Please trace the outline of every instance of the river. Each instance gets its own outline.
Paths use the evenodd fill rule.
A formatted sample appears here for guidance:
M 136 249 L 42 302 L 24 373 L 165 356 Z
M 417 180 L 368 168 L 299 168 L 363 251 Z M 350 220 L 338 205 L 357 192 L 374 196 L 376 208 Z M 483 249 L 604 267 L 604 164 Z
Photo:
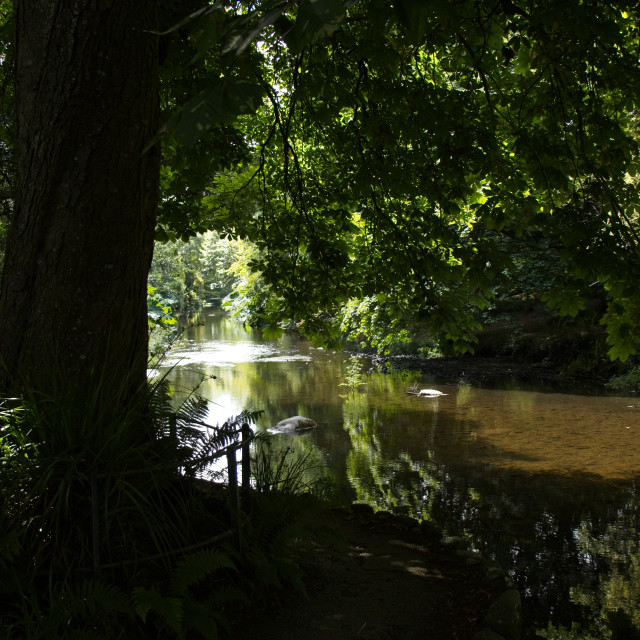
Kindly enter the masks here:
M 507 569 L 524 598 L 527 635 L 534 638 L 534 629 L 580 621 L 585 627 L 595 621 L 594 637 L 606 637 L 606 620 L 622 638 L 640 637 L 640 547 L 637 481 L 640 476 L 640 399 L 600 395 L 561 394 L 523 389 L 491 389 L 445 384 L 418 374 L 367 374 L 355 392 L 343 385 L 349 355 L 315 348 L 294 334 L 274 341 L 262 339 L 259 331 L 239 326 L 218 313 L 202 313 L 168 354 L 164 366 L 173 368 L 170 374 L 177 397 L 200 384 L 199 393 L 210 400 L 209 423 L 220 423 L 244 409 L 263 411 L 256 429 L 268 429 L 278 421 L 293 414 L 313 418 L 319 426 L 302 436 L 277 436 L 279 444 L 310 455 L 309 482 L 318 481 L 344 501 L 361 501 L 396 512 L 437 521 L 449 535 L 470 536 L 475 547 Z M 435 399 L 406 395 L 409 386 L 434 387 L 446 394 Z M 362 357 L 362 371 L 366 373 L 370 362 Z M 566 637 L 581 637 L 576 630 Z

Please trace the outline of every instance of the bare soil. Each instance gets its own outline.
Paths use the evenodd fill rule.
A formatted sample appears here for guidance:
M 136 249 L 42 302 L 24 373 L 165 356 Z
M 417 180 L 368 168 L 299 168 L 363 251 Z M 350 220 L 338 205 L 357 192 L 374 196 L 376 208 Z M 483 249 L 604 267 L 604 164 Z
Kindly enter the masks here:
M 296 590 L 270 598 L 267 605 L 253 609 L 243 617 L 243 622 L 235 625 L 230 634 L 234 640 L 469 640 L 478 630 L 479 624 L 496 594 L 486 585 L 480 568 L 439 543 L 437 535 L 427 535 L 396 518 L 344 508 L 331 511 L 324 515 L 323 532 L 314 542 L 315 552 L 299 559 L 305 571 L 306 597 Z

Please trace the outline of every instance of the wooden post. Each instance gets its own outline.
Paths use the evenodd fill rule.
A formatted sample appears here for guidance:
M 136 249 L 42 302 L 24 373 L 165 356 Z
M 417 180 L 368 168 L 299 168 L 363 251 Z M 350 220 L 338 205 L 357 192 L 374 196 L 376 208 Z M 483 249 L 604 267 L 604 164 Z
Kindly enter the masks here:
M 231 448 L 227 453 L 228 482 L 229 500 L 229 504 L 232 510 L 238 508 L 238 489 L 237 466 L 235 449 Z
M 243 492 L 245 492 L 250 488 L 251 471 L 250 448 L 250 444 L 252 436 L 252 432 L 248 424 L 244 423 L 241 428 L 242 438 L 242 484 Z
M 98 576 L 100 564 L 99 524 L 98 511 L 98 500 L 97 475 L 95 471 L 91 473 L 90 480 L 91 504 L 92 543 L 93 567 L 94 577 Z

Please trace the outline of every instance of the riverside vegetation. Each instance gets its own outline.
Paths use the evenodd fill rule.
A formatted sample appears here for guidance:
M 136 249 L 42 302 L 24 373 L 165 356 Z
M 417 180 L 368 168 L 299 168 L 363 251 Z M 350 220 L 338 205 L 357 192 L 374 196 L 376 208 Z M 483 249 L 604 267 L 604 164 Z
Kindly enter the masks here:
M 206 403 L 193 395 L 178 408 L 172 407 L 167 384 L 162 379 L 151 384 L 146 395 L 136 400 L 149 409 L 146 434 L 131 428 L 131 420 L 139 418 L 139 407 L 132 403 L 118 413 L 86 413 L 89 405 L 66 394 L 62 383 L 55 396 L 45 397 L 36 394 L 3 403 L 1 414 L 0 568 L 3 576 L 0 621 L 3 639 L 173 637 L 218 638 L 231 623 L 234 610 L 262 591 L 292 586 L 303 590 L 300 571 L 291 556 L 290 545 L 300 543 L 299 515 L 320 503 L 301 483 L 300 466 L 305 460 L 290 464 L 286 453 L 276 460 L 269 452 L 268 443 L 259 442 L 254 467 L 254 490 L 244 493 L 241 513 L 229 508 L 225 495 L 200 476 L 208 470 L 210 456 L 237 439 L 236 427 L 256 417 L 247 413 L 205 433 L 199 421 L 206 412 Z
M 147 281 L 155 242 L 186 240 L 208 231 L 246 243 L 229 304 L 263 326 L 265 336 L 277 336 L 289 326 L 332 348 L 346 338 L 385 351 L 418 339 L 423 349 L 474 350 L 482 315 L 496 299 L 495 283 L 508 281 L 521 258 L 508 247 L 514 238 L 546 245 L 555 266 L 540 300 L 566 319 L 580 317 L 595 297 L 603 336 L 592 344 L 615 361 L 629 364 L 640 346 L 638 135 L 637 97 L 640 93 L 638 5 L 624 0 L 598 1 L 423 0 L 268 0 L 221 3 L 158 0 L 78 2 L 51 0 L 48 12 L 35 0 L 0 0 L 0 209 L 4 255 L 0 294 L 0 395 L 5 399 L 2 438 L 2 561 L 9 631 L 30 637 L 59 633 L 114 636 L 130 625 L 145 632 L 186 637 L 189 624 L 206 634 L 220 620 L 200 606 L 203 598 L 223 598 L 218 577 L 244 579 L 243 565 L 253 580 L 272 580 L 290 568 L 261 535 L 249 539 L 238 556 L 197 549 L 201 562 L 168 552 L 198 544 L 212 521 L 214 504 L 173 468 L 197 468 L 190 454 L 207 446 L 177 418 L 175 435 L 161 387 L 148 388 Z M 187 308 L 204 284 L 192 273 L 173 297 Z M 153 303 L 161 321 L 169 321 L 167 299 Z M 270 520 L 250 517 L 246 531 Z M 76 581 L 102 566 L 101 576 Z M 98 509 L 86 498 L 104 495 Z
M 49 398 L 31 396 L 5 404 L 0 412 L 2 459 L 1 475 L 0 566 L 3 575 L 0 620 L 3 640 L 157 638 L 241 638 L 257 625 L 260 633 L 268 633 L 262 607 L 271 602 L 269 620 L 273 621 L 273 602 L 282 601 L 284 615 L 293 598 L 307 598 L 306 572 L 323 582 L 338 550 L 329 551 L 344 536 L 355 535 L 365 546 L 376 544 L 383 532 L 372 532 L 364 521 L 350 532 L 327 524 L 333 519 L 321 487 L 306 484 L 309 456 L 293 455 L 293 449 L 272 450 L 269 438 L 258 437 L 253 466 L 252 490 L 243 490 L 241 511 L 232 510 L 208 463 L 212 453 L 234 442 L 236 427 L 257 417 L 246 413 L 205 434 L 199 425 L 207 404 L 193 394 L 177 409 L 171 404 L 166 383 L 162 378 L 150 385 L 147 397 L 138 399 L 151 409 L 148 424 L 150 437 L 133 440 L 129 421 L 137 409 L 114 415 L 82 415 L 75 400 L 61 392 Z M 436 552 L 427 557 L 428 570 L 446 578 L 446 585 L 430 587 L 428 599 L 418 607 L 427 614 L 427 624 L 444 638 L 455 628 L 465 637 L 475 629 L 490 603 L 488 587 L 470 564 Z M 369 628 L 365 637 L 391 625 L 395 612 L 381 607 L 376 616 L 368 615 Z M 369 574 L 369 595 L 389 592 L 388 569 Z M 380 512 L 375 520 L 388 528 L 387 539 L 397 535 L 400 520 Z M 305 606 L 322 617 L 331 605 L 320 598 Z M 392 592 L 404 600 L 401 584 L 412 576 L 399 574 Z M 422 632 L 421 626 L 407 618 L 409 637 Z M 441 609 L 425 605 L 437 596 Z M 360 519 L 374 512 L 359 507 Z M 336 584 L 327 588 L 341 601 Z M 424 528 L 433 542 L 435 529 Z M 451 601 L 451 588 L 456 590 L 455 601 Z M 344 567 L 354 577 L 353 567 Z M 289 631 L 295 638 L 298 628 Z

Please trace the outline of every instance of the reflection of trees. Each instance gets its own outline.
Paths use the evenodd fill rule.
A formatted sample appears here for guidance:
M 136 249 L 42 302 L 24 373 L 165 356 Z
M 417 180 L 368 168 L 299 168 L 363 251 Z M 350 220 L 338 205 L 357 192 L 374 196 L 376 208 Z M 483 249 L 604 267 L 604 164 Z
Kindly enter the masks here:
M 408 513 L 427 520 L 430 516 L 431 497 L 437 483 L 430 475 L 426 466 L 422 464 L 414 464 L 409 453 L 405 452 L 391 460 L 383 450 L 384 445 L 379 432 L 380 416 L 375 408 L 370 407 L 366 395 L 356 393 L 348 397 L 343 406 L 343 426 L 350 436 L 351 448 L 347 458 L 347 473 L 350 483 L 355 489 L 358 501 L 367 503 L 381 508 Z M 418 485 L 422 488 L 421 494 L 414 491 Z
M 516 469 L 493 469 L 474 460 L 468 443 L 474 432 L 473 423 L 467 422 L 464 430 L 455 417 L 436 411 L 431 414 L 409 412 L 405 404 L 402 413 L 390 413 L 387 408 L 374 405 L 366 395 L 356 393 L 343 404 L 343 426 L 352 443 L 347 458 L 347 474 L 359 500 L 383 508 L 437 521 L 450 534 L 470 536 L 474 545 L 488 557 L 496 558 L 511 574 L 525 599 L 526 615 L 543 627 L 548 619 L 565 625 L 585 617 L 581 605 L 590 603 L 569 597 L 573 586 L 595 584 L 609 562 L 594 556 L 588 561 L 577 550 L 576 528 L 582 523 L 582 531 L 602 531 L 616 513 L 631 512 L 630 505 L 619 507 L 619 492 L 591 476 L 535 475 Z M 624 562 L 617 562 L 618 572 L 605 582 L 611 608 L 632 607 L 640 600 L 640 555 L 639 551 L 628 563 L 631 571 L 627 574 Z M 423 444 L 422 451 L 414 445 L 418 438 Z M 419 422 L 420 430 L 409 428 Z M 637 545 L 626 550 L 637 552 Z M 405 437 L 415 443 L 402 442 Z
M 603 533 L 590 529 L 587 523 L 582 523 L 575 533 L 578 546 L 583 562 L 604 565 L 608 570 L 602 574 L 598 583 L 592 587 L 581 585 L 572 590 L 572 601 L 588 608 L 593 612 L 595 626 L 604 632 L 608 628 L 613 629 L 613 638 L 640 639 L 640 610 L 638 606 L 640 602 L 640 535 L 638 528 L 640 517 L 640 502 L 634 486 L 626 505 L 618 511 L 616 519 L 607 525 Z

